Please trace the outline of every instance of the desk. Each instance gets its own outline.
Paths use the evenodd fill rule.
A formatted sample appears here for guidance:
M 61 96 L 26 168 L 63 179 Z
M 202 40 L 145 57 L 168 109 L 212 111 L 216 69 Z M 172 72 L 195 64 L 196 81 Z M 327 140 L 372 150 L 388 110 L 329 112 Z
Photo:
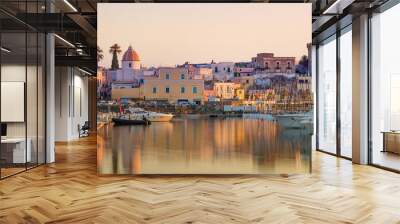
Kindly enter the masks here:
M 12 163 L 17 164 L 22 163 L 31 162 L 31 143 L 32 145 L 31 139 L 28 138 L 27 141 L 28 143 L 25 152 L 25 138 L 4 138 L 6 139 L 1 139 L 2 151 L 1 153 L 3 158 L 5 159 L 7 163 Z
M 400 154 L 400 131 L 386 131 L 381 133 L 383 133 L 383 151 L 381 152 L 391 152 L 393 153 Z

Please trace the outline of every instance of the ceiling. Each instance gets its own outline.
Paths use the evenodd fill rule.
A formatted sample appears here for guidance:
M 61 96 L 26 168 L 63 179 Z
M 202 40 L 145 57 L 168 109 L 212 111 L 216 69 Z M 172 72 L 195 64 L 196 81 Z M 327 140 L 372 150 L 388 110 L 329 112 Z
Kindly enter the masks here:
M 158 3 L 185 2 L 189 0 L 47 0 L 47 5 L 45 0 L 24 1 L 20 0 L 1 0 L 0 5 L 0 15 L 1 27 L 3 32 L 17 32 L 26 28 L 42 32 L 53 32 L 57 34 L 56 43 L 56 65 L 70 65 L 79 66 L 88 70 L 95 74 L 97 63 L 96 51 L 97 41 L 97 3 L 123 3 L 154 2 Z M 312 3 L 313 17 L 312 16 L 313 30 L 313 39 L 348 14 L 355 14 L 359 11 L 374 7 L 381 4 L 387 0 L 246 0 L 232 0 L 228 1 L 218 0 L 192 0 L 191 2 L 200 2 L 213 3 L 226 2 L 235 3 L 246 2 L 261 3 L 265 2 L 270 3 Z

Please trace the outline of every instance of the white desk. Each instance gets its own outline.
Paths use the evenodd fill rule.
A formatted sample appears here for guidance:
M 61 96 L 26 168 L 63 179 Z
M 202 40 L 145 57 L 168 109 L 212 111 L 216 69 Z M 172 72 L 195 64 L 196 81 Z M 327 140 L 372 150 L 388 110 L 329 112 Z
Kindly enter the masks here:
M 7 147 L 13 146 L 12 151 L 12 163 L 20 163 L 31 162 L 31 145 L 32 143 L 30 138 L 27 139 L 28 145 L 27 143 L 26 152 L 25 149 L 25 138 L 4 138 L 6 139 L 1 139 L 1 141 L 2 147 L 6 146 L 6 150 L 2 148 L 2 151 L 9 150 L 9 148 Z

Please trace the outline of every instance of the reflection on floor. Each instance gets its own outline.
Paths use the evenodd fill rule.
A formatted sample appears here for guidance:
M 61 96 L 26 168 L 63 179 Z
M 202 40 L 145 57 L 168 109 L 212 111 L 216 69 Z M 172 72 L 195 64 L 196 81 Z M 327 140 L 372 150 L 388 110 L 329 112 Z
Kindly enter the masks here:
M 28 163 L 26 164 L 2 164 L 3 166 L 4 167 L 0 168 L 1 178 L 5 178 L 12 175 L 25 171 L 28 169 L 36 167 L 38 165 L 35 163 Z
M 25 170 L 25 167 L 22 168 L 20 167 L 15 168 L 11 167 L 12 168 L 7 167 L 9 168 L 1 168 L 1 178 L 2 178 L 15 174 L 19 172 L 21 172 Z
M 387 152 L 375 151 L 373 157 L 373 164 L 379 165 L 385 167 L 389 167 L 387 168 L 398 170 L 400 171 L 400 155 L 395 153 Z
M 0 181 L 0 223 L 159 223 L 386 223 L 399 223 L 400 219 L 400 193 L 400 175 L 369 166 L 354 165 L 349 161 L 318 152 L 313 152 L 312 174 L 300 175 L 285 175 L 253 176 L 249 175 L 231 176 L 114 176 L 102 177 L 97 175 L 96 162 L 96 137 L 91 137 L 67 144 L 56 144 L 56 163 L 42 166 Z

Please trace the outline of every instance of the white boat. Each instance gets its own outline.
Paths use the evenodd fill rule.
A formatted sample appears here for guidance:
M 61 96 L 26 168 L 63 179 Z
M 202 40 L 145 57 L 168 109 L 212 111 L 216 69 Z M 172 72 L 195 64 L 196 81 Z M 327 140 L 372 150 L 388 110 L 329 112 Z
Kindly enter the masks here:
M 274 117 L 275 119 L 282 127 L 287 128 L 312 128 L 313 124 L 313 118 L 312 113 L 308 112 L 306 113 L 299 113 L 287 114 L 283 114 L 275 115 Z
M 140 118 L 145 118 L 150 121 L 153 122 L 167 122 L 171 120 L 174 116 L 173 114 L 160 113 L 158 112 L 146 111 L 140 108 L 129 108 L 128 110 L 131 115 L 133 116 L 137 116 L 138 120 Z

